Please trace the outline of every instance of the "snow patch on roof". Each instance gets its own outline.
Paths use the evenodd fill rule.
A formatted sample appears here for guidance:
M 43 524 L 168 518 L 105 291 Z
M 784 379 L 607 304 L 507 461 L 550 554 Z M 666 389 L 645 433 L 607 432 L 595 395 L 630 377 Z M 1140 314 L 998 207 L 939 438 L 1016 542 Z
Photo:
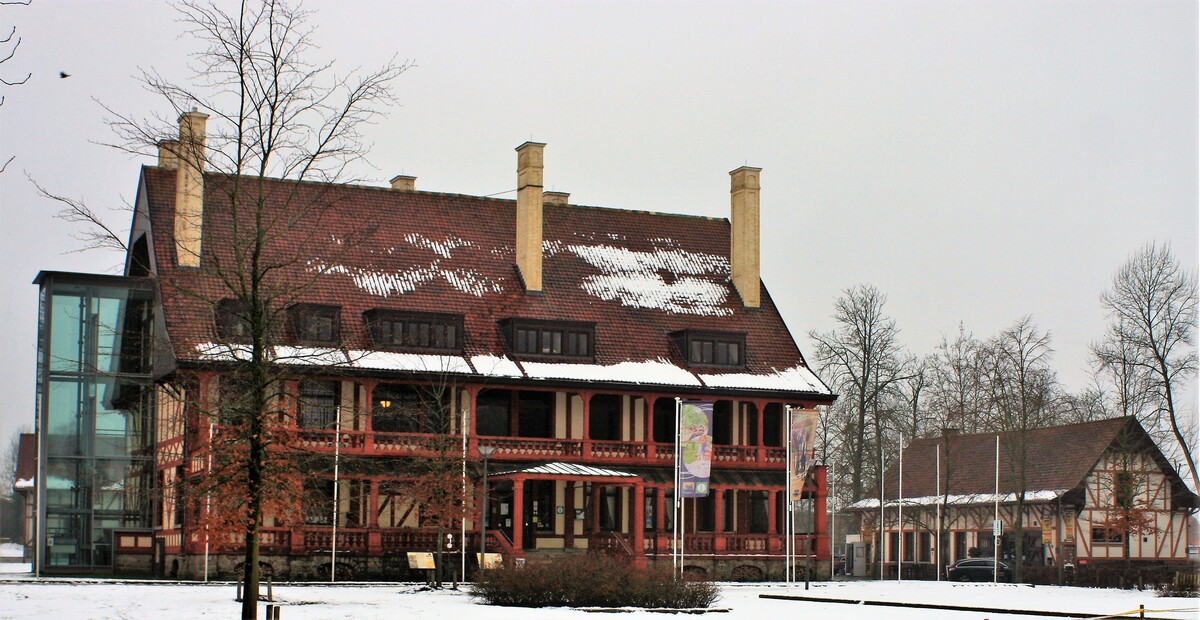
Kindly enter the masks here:
M 369 269 L 338 264 L 327 264 L 318 260 L 310 260 L 307 265 L 310 272 L 344 275 L 350 277 L 357 288 L 369 294 L 381 297 L 411 293 L 422 285 L 439 279 L 443 280 L 458 291 L 478 297 L 482 297 L 486 294 L 499 294 L 503 292 L 502 280 L 492 279 L 472 269 L 454 268 L 440 268 L 440 259 L 425 267 L 416 267 L 406 270 Z
M 30 489 L 34 488 L 35 484 L 33 478 L 18 478 L 14 483 L 13 488 L 19 490 Z
M 774 369 L 768 374 L 733 373 L 717 374 L 699 374 L 700 379 L 709 387 L 811 392 L 829 394 L 829 389 L 807 367 L 798 366 L 781 371 Z
M 454 250 L 461 247 L 473 247 L 473 243 L 452 235 L 440 241 L 430 239 L 418 233 L 410 233 L 404 237 L 404 240 L 413 246 L 432 250 L 434 253 L 447 259 L 451 258 Z
M 997 503 L 997 496 L 993 494 L 964 494 L 944 496 L 948 505 L 981 505 Z M 884 508 L 894 508 L 898 506 L 931 506 L 941 503 L 943 496 L 905 497 L 898 502 L 894 499 L 889 499 L 884 502 Z M 1049 490 L 1027 491 L 1025 495 L 1025 502 L 1041 502 L 1052 501 L 1068 491 L 1065 489 Z M 877 498 L 866 498 L 852 504 L 846 508 L 852 510 L 878 509 L 881 501 Z M 1017 496 L 1016 492 L 998 495 L 999 504 L 1012 504 L 1016 502 Z
M 251 345 L 227 343 L 223 344 L 219 343 L 207 342 L 196 345 L 195 349 L 199 354 L 200 360 L 205 361 L 234 361 L 236 360 L 247 361 L 251 359 Z
M 622 306 L 661 310 L 678 314 L 713 316 L 724 316 L 732 314 L 731 310 L 721 307 L 727 300 L 729 293 L 725 282 L 729 273 L 728 259 L 716 255 L 690 252 L 682 250 L 657 248 L 652 251 L 637 251 L 622 247 L 603 245 L 568 245 L 566 249 L 599 270 L 600 274 L 587 276 L 580 285 L 587 293 L 607 301 L 618 301 Z M 668 274 L 672 281 L 668 282 L 664 274 Z
M 273 361 L 283 364 L 329 366 L 347 366 L 351 361 L 341 349 L 325 347 L 318 348 L 310 347 L 297 347 L 281 345 L 274 347 Z
M 471 374 L 472 368 L 465 358 L 460 356 L 433 355 L 380 351 L 363 351 L 353 350 L 349 352 L 352 361 L 352 365 L 357 368 L 428 373 Z
M 506 356 L 480 355 L 470 358 L 470 363 L 475 369 L 477 374 L 489 377 L 520 378 L 524 378 L 524 375 L 519 367 L 510 359 Z
M 688 386 L 702 386 L 693 374 L 663 359 L 656 360 L 629 361 L 611 365 L 564 363 L 525 362 L 521 365 L 530 379 L 560 379 L 657 385 Z
M 567 379 L 589 381 L 607 381 L 611 383 L 658 385 L 680 385 L 701 386 L 695 375 L 661 358 L 637 362 L 632 361 L 616 363 L 610 366 L 602 366 L 595 363 L 565 363 L 523 362 L 522 366 L 529 379 Z

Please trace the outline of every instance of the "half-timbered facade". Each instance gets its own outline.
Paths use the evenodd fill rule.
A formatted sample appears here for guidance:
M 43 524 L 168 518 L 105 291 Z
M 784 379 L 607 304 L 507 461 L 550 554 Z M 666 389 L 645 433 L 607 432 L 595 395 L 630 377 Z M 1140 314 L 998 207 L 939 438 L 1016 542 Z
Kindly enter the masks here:
M 750 572 L 766 578 L 782 577 L 788 504 L 784 489 L 786 410 L 827 405 L 835 397 L 809 369 L 758 274 L 759 169 L 744 167 L 731 172 L 731 218 L 727 220 L 573 205 L 564 193 L 542 192 L 542 144 L 527 143 L 518 148 L 517 200 L 416 191 L 414 177 L 396 177 L 389 188 L 266 180 L 260 187 L 265 213 L 288 224 L 266 246 L 280 283 L 300 292 L 290 300 L 272 352 L 277 367 L 288 370 L 275 429 L 289 436 L 289 450 L 337 461 L 337 481 L 327 469 L 312 469 L 303 481 L 303 505 L 265 515 L 261 551 L 277 572 L 299 578 L 326 576 L 334 552 L 339 570 L 361 576 L 401 576 L 405 552 L 447 549 L 472 567 L 481 544 L 510 560 L 567 550 L 610 550 L 642 563 L 671 560 L 672 532 L 681 528 L 687 567 L 719 577 Z M 228 574 L 240 559 L 240 537 L 214 534 L 208 504 L 187 491 L 211 471 L 225 434 L 222 406 L 238 393 L 228 370 L 246 348 L 239 303 L 227 286 L 239 219 L 222 200 L 238 179 L 213 173 L 199 174 L 206 118 L 194 112 L 181 116 L 181 140 L 201 137 L 199 148 L 167 144 L 158 164 L 141 171 L 126 277 L 155 283 L 158 336 L 152 401 L 154 470 L 153 528 L 158 569 L 183 575 Z M 685 501 L 686 523 L 673 523 L 675 412 L 680 399 L 713 402 L 711 494 Z M 414 475 L 403 462 L 452 458 L 469 515 L 461 524 L 437 523 L 413 495 Z M 828 563 L 824 470 L 816 468 L 805 491 L 806 512 L 818 515 L 798 545 Z M 488 502 L 482 525 L 476 508 L 486 465 Z
M 1023 439 L 1025 445 L 1022 553 L 1028 565 L 1085 565 L 1098 561 L 1125 560 L 1177 563 L 1187 562 L 1188 515 L 1195 511 L 1198 501 L 1135 418 L 1117 418 L 1029 431 L 1022 439 L 1013 433 L 966 435 L 951 434 L 912 441 L 903 451 L 903 467 L 899 459 L 887 469 L 883 508 L 878 499 L 861 500 L 849 508 L 860 516 L 862 541 L 876 541 L 882 521 L 884 573 L 894 575 L 896 566 L 911 567 L 913 574 L 931 574 L 938 555 L 936 536 L 939 515 L 946 531 L 943 565 L 971 556 L 995 555 L 994 520 L 1001 521 L 1000 557 L 1012 558 L 1015 552 L 1015 528 L 1020 458 L 1013 446 Z

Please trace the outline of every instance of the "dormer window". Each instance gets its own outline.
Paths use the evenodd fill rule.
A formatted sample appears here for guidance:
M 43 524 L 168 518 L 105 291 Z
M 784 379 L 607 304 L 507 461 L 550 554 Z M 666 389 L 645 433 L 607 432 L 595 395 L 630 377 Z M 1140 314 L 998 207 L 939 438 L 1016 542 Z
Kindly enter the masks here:
M 340 308 L 336 306 L 309 304 L 294 304 L 289 308 L 294 334 L 299 344 L 316 345 L 335 345 L 340 343 Z
M 706 332 L 686 330 L 672 334 L 677 347 L 691 366 L 706 366 L 730 368 L 745 368 L 745 335 L 741 333 L 727 332 Z
M 520 358 L 527 359 L 545 358 L 578 361 L 591 361 L 594 357 L 594 324 L 588 323 L 510 319 L 501 323 L 511 353 Z
M 414 350 L 450 353 L 461 353 L 463 349 L 463 319 L 461 315 L 426 313 L 414 313 L 402 311 L 376 309 L 364 313 L 372 340 L 378 348 L 397 350 Z
M 226 341 L 239 342 L 248 341 L 251 336 L 249 323 L 244 304 L 238 299 L 229 298 L 218 301 L 215 308 L 215 323 L 218 337 Z

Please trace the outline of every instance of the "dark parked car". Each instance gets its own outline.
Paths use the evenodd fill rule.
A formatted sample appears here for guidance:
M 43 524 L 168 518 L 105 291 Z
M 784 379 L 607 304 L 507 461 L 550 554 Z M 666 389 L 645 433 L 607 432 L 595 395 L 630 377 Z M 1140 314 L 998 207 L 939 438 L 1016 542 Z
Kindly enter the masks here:
M 947 568 L 947 579 L 951 581 L 966 581 L 988 582 L 993 581 L 994 572 L 997 568 L 997 564 L 994 558 L 971 558 L 959 561 Z M 1012 578 L 1012 569 L 1004 562 L 998 562 L 998 581 L 1003 582 L 1010 582 Z

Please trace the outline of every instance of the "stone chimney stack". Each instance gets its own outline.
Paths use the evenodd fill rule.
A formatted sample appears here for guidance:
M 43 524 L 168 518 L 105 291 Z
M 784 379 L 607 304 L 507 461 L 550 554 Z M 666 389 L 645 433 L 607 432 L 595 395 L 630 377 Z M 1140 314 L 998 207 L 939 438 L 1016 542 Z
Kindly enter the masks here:
M 393 190 L 410 192 L 415 191 L 416 176 L 398 175 L 391 179 L 390 183 Z
M 543 193 L 543 151 L 546 144 L 533 142 L 526 142 L 516 148 L 518 155 L 518 186 L 516 224 L 516 255 L 517 265 L 526 291 L 542 291 Z
M 206 163 L 206 125 L 208 116 L 194 109 L 181 115 L 179 119 L 180 132 L 176 162 L 176 189 L 174 233 L 177 265 L 187 267 L 200 267 L 200 262 L 204 201 L 204 171 Z
M 163 140 L 158 143 L 158 167 L 164 168 L 170 170 L 176 170 L 178 166 L 179 141 L 175 140 Z
M 743 166 L 730 172 L 731 178 L 731 279 L 741 298 L 745 307 L 756 308 L 760 306 L 760 269 L 759 214 L 760 168 Z
M 552 191 L 543 192 L 544 204 L 547 205 L 551 205 L 564 206 L 568 204 L 570 194 L 566 192 Z

